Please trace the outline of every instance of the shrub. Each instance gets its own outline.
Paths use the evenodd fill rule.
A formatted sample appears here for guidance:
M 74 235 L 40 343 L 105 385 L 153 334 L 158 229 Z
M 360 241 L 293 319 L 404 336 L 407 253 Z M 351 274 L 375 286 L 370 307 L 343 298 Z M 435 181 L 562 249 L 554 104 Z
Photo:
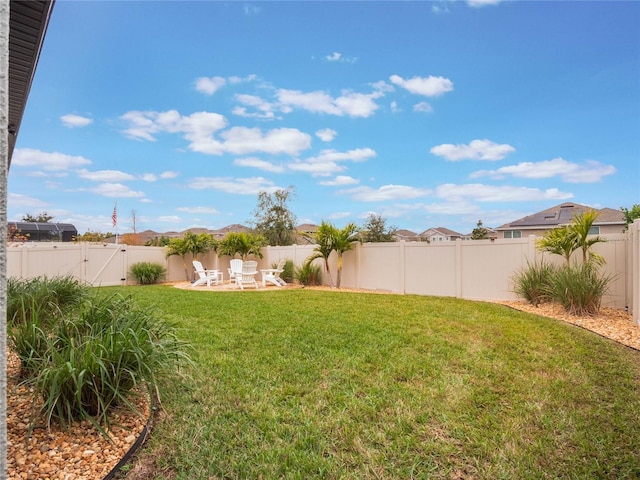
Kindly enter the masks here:
M 29 382 L 44 400 L 41 410 L 49 424 L 54 419 L 64 426 L 76 419 L 87 419 L 105 434 L 102 425 L 109 426 L 108 412 L 113 406 L 124 405 L 135 411 L 135 407 L 130 400 L 130 396 L 139 390 L 135 387 L 147 388 L 150 396 L 157 393 L 159 382 L 175 373 L 175 364 L 190 360 L 184 351 L 185 345 L 177 339 L 174 329 L 159 318 L 151 310 L 138 308 L 130 297 L 112 296 L 100 298 L 96 297 L 86 302 L 74 314 L 62 318 L 47 338 L 48 344 L 43 358 L 38 360 L 41 368 L 35 377 Z
M 542 261 L 539 263 L 532 263 L 527 262 L 527 266 L 520 269 L 513 277 L 514 291 L 518 296 L 525 299 L 531 304 L 535 306 L 550 300 L 550 294 L 557 269 L 555 266 Z
M 157 283 L 160 278 L 166 273 L 165 267 L 161 264 L 149 262 L 139 262 L 132 265 L 130 269 L 131 274 L 140 285 L 148 285 Z
M 607 275 L 601 275 L 596 264 L 591 262 L 568 266 L 564 265 L 556 271 L 551 286 L 550 294 L 555 301 L 563 305 L 566 311 L 575 315 L 594 315 L 599 312 L 602 298 L 608 290 L 612 277 Z
M 37 314 L 41 323 L 58 315 L 63 311 L 79 304 L 87 297 L 89 290 L 88 286 L 80 283 L 77 279 L 70 276 L 54 277 L 55 278 L 40 277 L 32 279 L 20 279 L 10 278 L 7 282 L 7 319 L 9 326 L 28 320 L 33 313 Z
M 292 283 L 294 279 L 295 272 L 295 268 L 294 264 L 292 260 L 287 260 L 284 266 L 283 272 L 279 275 L 284 281 L 288 283 Z
M 297 281 L 306 286 L 319 285 L 321 284 L 321 267 L 310 262 L 304 262 L 301 266 L 296 268 L 294 276 Z

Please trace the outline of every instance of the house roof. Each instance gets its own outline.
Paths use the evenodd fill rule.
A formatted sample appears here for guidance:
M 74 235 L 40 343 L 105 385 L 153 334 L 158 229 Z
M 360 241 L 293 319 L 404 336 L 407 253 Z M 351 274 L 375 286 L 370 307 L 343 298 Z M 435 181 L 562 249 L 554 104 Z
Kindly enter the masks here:
M 8 161 L 10 166 L 11 159 L 16 143 L 17 137 L 35 72 L 46 31 L 54 4 L 54 0 L 10 0 L 9 47 L 9 93 L 8 136 L 9 142 Z
M 588 206 L 570 202 L 566 202 L 550 208 L 519 219 L 496 228 L 496 230 L 500 230 L 520 228 L 528 229 L 539 228 L 550 228 L 571 223 L 575 215 L 578 215 L 586 211 L 593 210 L 593 208 Z M 598 211 L 599 215 L 593 225 L 612 224 L 625 224 L 623 212 L 609 208 L 604 208 Z
M 439 234 L 451 237 L 460 237 L 463 235 L 460 233 L 452 230 L 445 227 L 437 227 L 435 228 L 430 228 L 419 234 L 421 236 L 431 236 L 435 234 Z

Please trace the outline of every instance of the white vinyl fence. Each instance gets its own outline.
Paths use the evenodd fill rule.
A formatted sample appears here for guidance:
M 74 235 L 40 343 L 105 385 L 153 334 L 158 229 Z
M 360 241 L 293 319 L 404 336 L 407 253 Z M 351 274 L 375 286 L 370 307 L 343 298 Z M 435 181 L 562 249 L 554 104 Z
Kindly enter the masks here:
M 535 236 L 521 239 L 509 239 L 445 242 L 434 244 L 423 242 L 404 242 L 355 244 L 354 249 L 344 253 L 341 287 L 407 294 L 447 296 L 475 300 L 493 301 L 514 299 L 512 279 L 516 272 L 540 260 L 562 262 L 564 258 L 535 250 Z M 8 245 L 8 277 L 30 278 L 44 276 L 72 275 L 82 281 L 95 286 L 125 285 L 135 283 L 129 272 L 132 264 L 143 261 L 160 263 L 167 268 L 166 282 L 176 282 L 194 279 L 190 256 L 184 260 L 178 256 L 165 257 L 165 248 L 104 244 L 34 243 Z M 640 326 L 640 219 L 632 225 L 627 233 L 606 235 L 607 243 L 597 243 L 593 249 L 605 258 L 604 272 L 612 277 L 611 288 L 603 300 L 603 305 L 629 310 Z M 314 245 L 294 245 L 285 247 L 265 247 L 258 268 L 269 268 L 283 258 L 292 260 L 296 266 L 302 264 L 313 252 Z M 221 269 L 226 274 L 230 257 L 219 257 L 212 252 L 199 258 L 205 267 Z M 330 258 L 331 273 L 335 283 L 337 259 L 335 252 Z M 328 284 L 328 278 L 323 271 L 323 282 Z

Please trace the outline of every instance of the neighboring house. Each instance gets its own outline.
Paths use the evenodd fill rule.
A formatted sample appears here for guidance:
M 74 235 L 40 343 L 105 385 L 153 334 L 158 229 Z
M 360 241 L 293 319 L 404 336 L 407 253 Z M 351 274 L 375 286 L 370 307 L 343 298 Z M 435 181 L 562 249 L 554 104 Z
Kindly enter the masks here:
M 503 225 L 495 229 L 499 238 L 520 238 L 532 235 L 541 237 L 546 232 L 551 229 L 570 224 L 575 216 L 589 210 L 596 210 L 599 214 L 591 229 L 591 234 L 600 234 L 621 233 L 625 230 L 626 224 L 622 211 L 609 208 L 597 209 L 584 205 L 566 202 Z
M 8 222 L 8 228 L 9 236 L 16 235 L 28 242 L 72 242 L 74 237 L 78 235 L 77 229 L 74 225 L 66 223 L 40 222 Z
M 416 233 L 412 231 L 404 229 L 400 229 L 395 232 L 394 237 L 396 241 L 405 241 L 409 242 L 420 241 L 420 236 Z
M 435 228 L 430 228 L 419 234 L 419 236 L 423 241 L 427 241 L 431 243 L 436 243 L 448 241 L 454 241 L 462 237 L 463 235 L 459 233 L 444 227 L 439 227 Z

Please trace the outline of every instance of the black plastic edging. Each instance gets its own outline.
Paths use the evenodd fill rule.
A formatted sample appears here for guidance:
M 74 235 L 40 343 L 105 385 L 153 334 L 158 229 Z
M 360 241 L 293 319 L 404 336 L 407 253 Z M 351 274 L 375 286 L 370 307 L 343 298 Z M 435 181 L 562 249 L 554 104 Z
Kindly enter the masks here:
M 150 429 L 154 414 L 156 409 L 152 407 L 150 410 L 150 415 L 141 433 L 134 443 L 121 459 L 103 479 L 104 480 L 113 480 L 120 469 L 130 461 L 133 456 L 144 443 L 150 433 Z

